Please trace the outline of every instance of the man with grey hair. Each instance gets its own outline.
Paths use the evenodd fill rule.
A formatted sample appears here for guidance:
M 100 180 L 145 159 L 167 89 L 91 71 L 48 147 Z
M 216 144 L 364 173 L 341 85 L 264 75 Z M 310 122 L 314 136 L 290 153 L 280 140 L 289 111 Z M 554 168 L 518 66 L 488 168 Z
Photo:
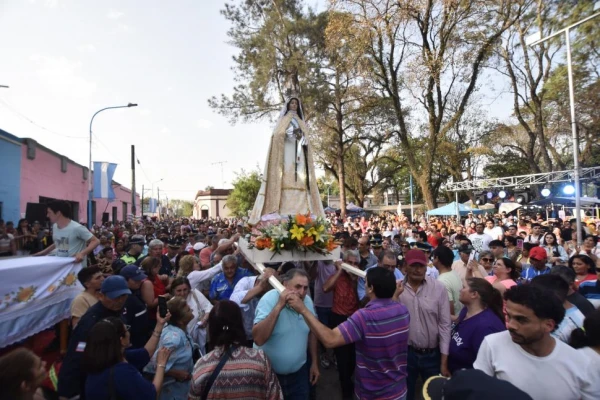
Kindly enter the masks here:
M 148 254 L 145 256 L 139 258 L 135 263 L 136 265 L 140 266 L 142 261 L 147 257 L 153 257 L 161 260 L 161 266 L 159 271 L 159 275 L 165 275 L 168 277 L 173 277 L 173 265 L 167 255 L 163 254 L 164 247 L 164 243 L 159 239 L 154 239 L 149 242 L 148 247 Z
M 261 349 L 266 353 L 272 364 L 273 369 L 276 373 L 285 399 L 309 399 L 310 384 L 315 385 L 320 375 L 317 360 L 317 340 L 302 317 L 295 311 L 287 306 L 287 300 L 292 296 L 296 296 L 302 300 L 309 312 L 316 316 L 312 300 L 307 296 L 309 284 L 308 274 L 303 269 L 293 268 L 286 273 L 282 278 L 285 289 L 281 294 L 275 289 L 269 291 L 262 297 L 257 306 L 252 333 L 256 347 Z M 310 370 L 307 360 L 307 346 L 309 347 L 311 359 Z
M 228 300 L 233 292 L 235 285 L 244 277 L 251 275 L 249 271 L 243 268 L 238 268 L 238 261 L 236 256 L 232 255 L 226 255 L 221 259 L 222 272 L 217 273 L 213 278 L 211 284 L 209 295 L 210 300 L 214 302 L 221 300 Z
M 121 258 L 127 265 L 135 263 L 142 253 L 145 243 L 145 239 L 143 235 L 133 235 L 129 240 L 129 247 L 126 254 L 121 257 Z

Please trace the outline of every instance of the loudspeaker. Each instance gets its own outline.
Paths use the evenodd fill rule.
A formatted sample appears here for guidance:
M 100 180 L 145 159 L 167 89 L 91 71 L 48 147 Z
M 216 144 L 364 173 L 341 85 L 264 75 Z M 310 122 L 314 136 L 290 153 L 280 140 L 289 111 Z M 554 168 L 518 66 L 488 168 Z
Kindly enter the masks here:
M 108 222 L 109 222 L 109 213 L 105 212 L 102 215 L 102 223 L 104 224 Z
M 25 217 L 31 226 L 35 221 L 41 222 L 39 223 L 43 226 L 47 225 L 46 224 L 47 218 L 47 207 L 45 204 L 35 203 L 27 203 L 26 208 L 26 213 Z

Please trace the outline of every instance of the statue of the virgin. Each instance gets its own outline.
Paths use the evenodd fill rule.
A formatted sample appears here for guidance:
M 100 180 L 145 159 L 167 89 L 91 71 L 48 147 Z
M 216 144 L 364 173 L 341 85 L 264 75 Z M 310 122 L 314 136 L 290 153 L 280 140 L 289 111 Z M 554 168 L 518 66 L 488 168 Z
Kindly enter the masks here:
M 249 224 L 257 224 L 264 215 L 277 214 L 283 217 L 290 215 L 309 213 L 318 217 L 324 215 L 323 207 L 319 194 L 315 175 L 312 151 L 307 137 L 308 131 L 304 121 L 301 103 L 297 97 L 290 97 L 283 107 L 272 135 L 262 178 L 262 183 L 249 219 Z

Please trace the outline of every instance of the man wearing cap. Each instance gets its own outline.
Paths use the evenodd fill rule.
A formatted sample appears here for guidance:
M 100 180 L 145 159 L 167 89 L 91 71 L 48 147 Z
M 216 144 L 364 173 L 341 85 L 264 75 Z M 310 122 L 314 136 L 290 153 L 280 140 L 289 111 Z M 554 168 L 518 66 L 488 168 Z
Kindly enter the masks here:
M 422 251 L 415 249 L 406 252 L 406 277 L 404 281 L 404 289 L 399 299 L 408 309 L 410 316 L 410 324 L 408 344 L 408 377 L 407 381 L 408 393 L 407 399 L 413 399 L 415 394 L 415 386 L 419 375 L 424 380 L 440 373 L 445 376 L 449 376 L 448 362 L 451 328 L 451 321 L 449 305 L 449 300 L 445 286 L 435 279 L 426 275 L 428 260 Z
M 482 276 L 487 276 L 488 274 L 484 267 L 471 258 L 471 255 L 474 249 L 469 245 L 461 245 L 458 249 L 460 259 L 452 263 L 451 269 L 458 274 L 458 275 L 465 284 L 465 281 L 468 269 L 468 265 L 470 262 L 473 266 L 477 265 L 477 267 Z
M 515 285 L 504 293 L 506 303 L 507 325 L 508 330 L 486 336 L 481 344 L 474 367 L 493 377 L 507 381 L 529 394 L 533 399 L 588 400 L 597 399 L 600 392 L 600 381 L 592 379 L 590 372 L 594 370 L 592 359 L 559 340 L 555 339 L 551 334 L 561 322 L 566 314 L 562 302 L 553 291 L 533 285 Z
M 489 243 L 489 247 L 492 254 L 495 260 L 497 260 L 504 257 L 505 255 L 505 244 L 503 240 L 493 240 Z
M 145 245 L 145 238 L 141 235 L 133 235 L 129 241 L 129 248 L 126 254 L 120 258 L 127 264 L 134 264 L 142 253 Z
M 126 279 L 128 287 L 133 294 L 129 295 L 125 304 L 125 308 L 127 311 L 130 328 L 132 346 L 136 348 L 143 346 L 148 338 L 149 330 L 149 316 L 147 312 L 147 308 L 144 302 L 141 298 L 141 294 L 140 289 L 143 281 L 147 279 L 147 275 L 136 265 L 129 265 L 121 269 L 120 275 Z
M 126 313 L 124 307 L 128 297 L 131 293 L 126 281 L 122 276 L 112 276 L 105 279 L 103 282 L 98 296 L 99 302 L 90 307 L 86 313 L 82 316 L 72 333 L 66 354 L 61 367 L 58 378 L 58 395 L 63 398 L 69 399 L 83 392 L 83 386 L 85 382 L 85 377 L 82 372 L 81 360 L 86 344 L 87 337 L 89 332 L 96 322 L 108 317 L 119 317 L 126 321 L 125 317 Z
M 545 249 L 539 246 L 534 246 L 529 252 L 529 260 L 531 267 L 523 270 L 521 274 L 522 281 L 529 282 L 536 276 L 550 273 L 551 268 L 546 265 L 547 257 L 547 253 Z
M 513 400 L 533 400 L 530 396 L 509 382 L 492 377 L 477 369 L 465 369 L 456 371 L 450 379 L 442 376 L 435 376 L 428 379 L 423 386 L 423 400 L 504 400 L 508 399 Z

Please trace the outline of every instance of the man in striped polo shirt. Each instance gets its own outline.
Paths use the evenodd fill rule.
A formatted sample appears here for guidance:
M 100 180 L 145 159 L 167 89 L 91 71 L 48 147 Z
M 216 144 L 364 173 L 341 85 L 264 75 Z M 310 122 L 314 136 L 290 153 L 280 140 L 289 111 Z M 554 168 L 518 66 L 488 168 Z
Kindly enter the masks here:
M 396 282 L 393 272 L 381 267 L 368 269 L 366 277 L 366 294 L 370 300 L 366 307 L 355 312 L 345 321 L 332 330 L 322 324 L 318 320 L 305 306 L 301 299 L 293 294 L 288 295 L 287 303 L 303 316 L 310 329 L 327 348 L 334 348 L 355 342 L 356 353 L 355 394 L 359 399 L 402 400 L 406 399 L 407 357 L 409 321 L 408 309 L 397 301 L 403 289 L 402 281 Z

